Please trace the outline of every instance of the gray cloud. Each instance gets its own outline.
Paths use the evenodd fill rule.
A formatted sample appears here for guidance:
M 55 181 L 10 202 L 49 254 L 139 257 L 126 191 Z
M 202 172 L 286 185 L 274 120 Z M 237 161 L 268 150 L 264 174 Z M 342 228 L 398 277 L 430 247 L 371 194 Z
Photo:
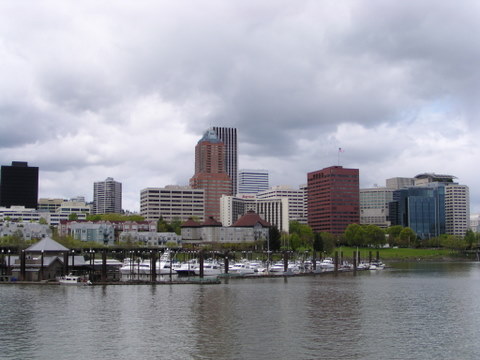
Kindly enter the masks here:
M 124 182 L 126 208 L 138 209 L 138 198 L 131 197 L 145 187 L 187 182 L 193 171 L 194 146 L 206 128 L 213 125 L 238 127 L 240 143 L 240 167 L 270 168 L 273 183 L 305 183 L 306 172 L 338 163 L 338 147 L 346 148 L 340 160 L 343 165 L 361 168 L 363 186 L 383 183 L 386 177 L 413 176 L 422 171 L 451 172 L 471 187 L 472 207 L 480 212 L 480 196 L 477 179 L 470 167 L 478 154 L 476 149 L 479 84 L 478 4 L 474 2 L 396 1 L 305 1 L 229 2 L 220 1 L 192 2 L 146 1 L 141 4 L 110 2 L 57 3 L 0 4 L 0 159 L 4 164 L 21 158 L 39 164 L 44 171 L 43 196 L 73 196 L 70 181 L 77 179 L 74 189 L 89 196 L 93 182 L 112 176 Z

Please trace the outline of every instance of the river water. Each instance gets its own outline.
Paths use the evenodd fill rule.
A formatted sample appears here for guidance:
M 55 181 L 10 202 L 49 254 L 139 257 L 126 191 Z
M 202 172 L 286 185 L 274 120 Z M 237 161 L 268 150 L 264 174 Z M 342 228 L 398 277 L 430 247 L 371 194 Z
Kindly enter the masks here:
M 0 359 L 284 359 L 478 359 L 480 354 L 480 263 L 398 263 L 385 270 L 344 274 L 282 278 L 230 279 L 219 285 L 117 285 L 84 287 L 64 286 L 0 285 Z

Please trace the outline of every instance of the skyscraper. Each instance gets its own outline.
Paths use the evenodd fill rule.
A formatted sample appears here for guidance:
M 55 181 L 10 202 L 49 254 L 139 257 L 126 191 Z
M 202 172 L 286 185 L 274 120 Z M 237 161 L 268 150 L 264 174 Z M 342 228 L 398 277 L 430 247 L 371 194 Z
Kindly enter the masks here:
M 359 223 L 359 169 L 348 169 L 341 166 L 332 166 L 321 170 L 308 173 L 307 178 L 308 218 L 308 224 L 315 232 L 327 232 L 336 235 L 344 234 L 343 233 L 348 225 L 354 223 Z
M 223 142 L 224 146 L 224 151 L 225 161 L 224 159 L 226 173 L 228 174 L 231 180 L 232 186 L 232 193 L 234 196 L 237 191 L 238 162 L 237 139 L 237 128 L 216 127 L 212 128 L 216 135 L 219 140 Z
M 122 184 L 109 177 L 104 181 L 95 182 L 94 185 L 93 208 L 93 214 L 120 213 L 122 212 Z
M 237 194 L 256 194 L 262 191 L 268 190 L 269 186 L 269 174 L 267 170 L 251 170 L 243 169 L 239 171 L 238 178 L 238 185 Z
M 195 148 L 195 174 L 190 180 L 190 185 L 195 189 L 205 189 L 205 218 L 214 217 L 217 221 L 220 217 L 220 199 L 222 195 L 232 195 L 232 182 L 229 176 L 225 170 L 225 145 L 217 136 L 214 130 L 210 128 L 204 135 L 197 144 Z
M 15 206 L 24 206 L 27 208 L 36 209 L 38 205 L 38 183 L 39 167 L 29 167 L 27 162 L 23 162 L 13 161 L 11 166 L 1 166 L 0 181 L 0 206 L 8 207 Z

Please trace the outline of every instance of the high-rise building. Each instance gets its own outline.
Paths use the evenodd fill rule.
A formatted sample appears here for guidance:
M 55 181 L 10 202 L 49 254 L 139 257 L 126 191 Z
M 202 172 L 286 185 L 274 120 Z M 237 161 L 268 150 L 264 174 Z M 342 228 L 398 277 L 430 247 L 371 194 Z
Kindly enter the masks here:
M 269 186 L 269 174 L 268 170 L 253 170 L 241 169 L 238 174 L 238 185 L 237 194 L 256 194 L 262 191 L 268 190 Z
M 247 198 L 228 196 L 221 196 L 220 205 L 221 211 L 220 220 L 223 226 L 232 226 L 239 219 L 250 211 L 254 211 L 260 215 L 265 220 L 283 232 L 289 232 L 289 202 L 287 197 L 279 197 L 264 199 L 258 199 L 253 197 Z
M 175 186 L 171 185 L 163 188 L 146 188 L 141 191 L 140 206 L 140 214 L 148 221 L 157 220 L 161 218 L 168 222 L 178 219 L 186 222 L 190 218 L 194 218 L 200 221 L 204 221 L 204 201 L 205 193 L 203 189 L 194 189 L 188 186 Z
M 223 142 L 224 146 L 224 157 L 225 155 L 224 163 L 226 172 L 229 176 L 231 180 L 232 186 L 232 196 L 237 192 L 238 161 L 237 140 L 237 128 L 217 127 L 212 128 L 216 135 L 219 140 Z
M 222 195 L 232 195 L 232 182 L 229 176 L 225 170 L 225 145 L 217 136 L 214 130 L 209 129 L 199 141 L 195 148 L 195 174 L 190 180 L 190 186 L 195 189 L 205 189 L 205 219 L 212 217 L 218 220 L 220 216 L 220 199 Z
M 307 178 L 308 220 L 308 224 L 315 232 L 327 232 L 336 235 L 343 234 L 346 228 L 349 224 L 360 222 L 359 209 L 359 169 L 348 169 L 341 166 L 332 166 L 321 170 L 308 173 Z
M 29 167 L 27 162 L 13 161 L 11 166 L 1 166 L 0 181 L 0 206 L 6 207 L 17 206 L 24 206 L 25 208 L 36 209 L 38 205 L 38 189 L 39 167 Z
M 302 185 L 297 190 L 289 186 L 274 186 L 267 190 L 258 193 L 257 196 L 258 199 L 270 199 L 275 198 L 284 197 L 288 199 L 288 207 L 289 221 L 296 221 L 303 224 L 307 224 L 307 202 L 306 185 Z
M 376 188 L 372 188 L 360 189 L 360 224 L 371 224 L 376 225 L 382 228 L 386 228 L 390 226 L 389 209 L 389 203 L 393 201 L 393 195 L 394 189 L 381 187 Z
M 445 192 L 445 184 L 437 183 L 430 183 L 429 185 L 417 186 L 395 190 L 393 196 L 393 201 L 390 206 L 391 210 L 390 216 L 392 221 L 392 225 L 400 225 L 406 227 L 410 227 L 420 239 L 427 239 L 438 236 L 446 233 Z
M 469 189 L 467 185 L 453 184 L 448 184 L 445 189 L 445 205 L 446 227 L 446 233 L 452 235 L 461 236 L 465 236 L 466 232 L 470 227 L 470 212 Z
M 93 208 L 93 214 L 120 213 L 122 212 L 122 184 L 109 177 L 104 181 L 94 182 Z

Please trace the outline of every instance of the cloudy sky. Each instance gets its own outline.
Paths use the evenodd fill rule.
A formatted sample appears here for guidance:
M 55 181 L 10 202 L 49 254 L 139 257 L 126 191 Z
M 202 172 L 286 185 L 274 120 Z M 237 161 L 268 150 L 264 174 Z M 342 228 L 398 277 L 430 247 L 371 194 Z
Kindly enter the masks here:
M 478 172 L 480 129 L 478 125 L 480 81 L 480 3 L 476 1 L 305 0 L 239 1 L 6 1 L 0 1 L 0 163 L 7 166 L 14 160 L 40 167 L 40 197 L 93 197 L 93 182 L 112 177 L 123 184 L 123 208 L 134 211 L 139 209 L 140 189 L 175 184 L 186 185 L 194 170 L 194 147 L 208 126 L 237 127 L 239 140 L 239 168 L 269 169 L 272 185 L 287 184 L 295 187 L 306 182 L 306 173 L 336 164 L 360 169 L 361 187 L 383 186 L 387 177 L 412 177 L 425 171 L 453 175 L 470 187 L 472 213 L 480 212 L 480 179 Z M 338 147 L 345 149 L 339 159 Z

